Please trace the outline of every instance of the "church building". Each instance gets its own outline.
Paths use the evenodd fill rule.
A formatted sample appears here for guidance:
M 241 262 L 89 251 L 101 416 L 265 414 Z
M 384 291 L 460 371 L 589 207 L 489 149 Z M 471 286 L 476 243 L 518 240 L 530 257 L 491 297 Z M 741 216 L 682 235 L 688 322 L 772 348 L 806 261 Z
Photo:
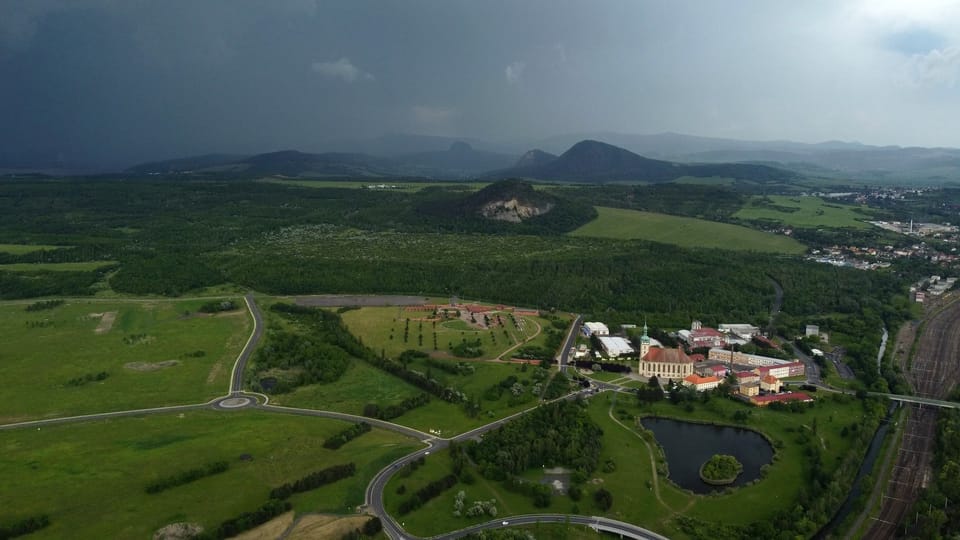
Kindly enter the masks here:
M 649 378 L 655 376 L 661 380 L 679 380 L 693 374 L 694 360 L 687 355 L 682 348 L 651 348 L 651 340 L 648 335 L 648 327 L 644 324 L 642 337 L 640 339 L 640 357 L 638 371 L 640 376 Z

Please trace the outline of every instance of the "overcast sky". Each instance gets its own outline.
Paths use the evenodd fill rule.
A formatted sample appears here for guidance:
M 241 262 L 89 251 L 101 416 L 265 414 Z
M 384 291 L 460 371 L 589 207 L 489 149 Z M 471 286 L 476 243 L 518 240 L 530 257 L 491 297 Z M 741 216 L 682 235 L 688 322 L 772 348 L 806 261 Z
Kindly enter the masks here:
M 869 144 L 960 146 L 960 2 L 927 0 L 803 1 L 641 1 L 485 0 L 463 1 L 261 0 L 0 0 L 0 158 L 58 156 L 70 162 L 119 164 L 207 152 L 257 152 L 288 148 L 321 151 L 325 139 L 375 136 L 390 131 L 510 140 L 533 139 L 561 133 L 607 131 L 630 133 L 673 132 L 744 139 L 853 140 Z

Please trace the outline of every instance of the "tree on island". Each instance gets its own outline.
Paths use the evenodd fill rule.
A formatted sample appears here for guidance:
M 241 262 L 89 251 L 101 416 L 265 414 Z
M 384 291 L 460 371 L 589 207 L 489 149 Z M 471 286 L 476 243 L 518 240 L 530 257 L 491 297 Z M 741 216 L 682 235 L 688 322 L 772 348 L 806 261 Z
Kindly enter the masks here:
M 708 461 L 703 464 L 700 470 L 700 476 L 703 481 L 712 485 L 727 485 L 733 483 L 742 471 L 744 466 L 733 456 L 716 454 L 712 456 Z

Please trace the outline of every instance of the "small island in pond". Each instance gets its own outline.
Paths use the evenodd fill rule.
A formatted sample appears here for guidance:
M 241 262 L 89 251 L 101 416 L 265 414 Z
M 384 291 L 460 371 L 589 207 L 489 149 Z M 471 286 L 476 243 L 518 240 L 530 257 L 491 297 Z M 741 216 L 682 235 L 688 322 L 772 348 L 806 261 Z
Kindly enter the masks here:
M 700 467 L 700 478 L 707 484 L 719 486 L 732 484 L 743 470 L 743 466 L 734 456 L 715 454 Z

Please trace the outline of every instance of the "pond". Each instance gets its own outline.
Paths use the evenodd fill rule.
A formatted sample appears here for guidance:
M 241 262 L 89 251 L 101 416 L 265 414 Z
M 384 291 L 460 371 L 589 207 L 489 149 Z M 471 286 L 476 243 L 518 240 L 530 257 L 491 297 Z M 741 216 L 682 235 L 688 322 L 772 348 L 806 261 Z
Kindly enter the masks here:
M 771 463 L 773 456 L 773 449 L 767 440 L 757 432 L 741 428 L 707 425 L 660 418 L 645 418 L 640 421 L 644 427 L 652 431 L 665 454 L 669 469 L 669 477 L 676 484 L 695 493 L 704 494 L 724 489 L 729 486 L 712 486 L 702 481 L 699 475 L 700 467 L 715 454 L 725 454 L 734 456 L 743 466 L 743 471 L 731 486 L 740 486 L 760 477 L 760 470 L 763 465 Z

